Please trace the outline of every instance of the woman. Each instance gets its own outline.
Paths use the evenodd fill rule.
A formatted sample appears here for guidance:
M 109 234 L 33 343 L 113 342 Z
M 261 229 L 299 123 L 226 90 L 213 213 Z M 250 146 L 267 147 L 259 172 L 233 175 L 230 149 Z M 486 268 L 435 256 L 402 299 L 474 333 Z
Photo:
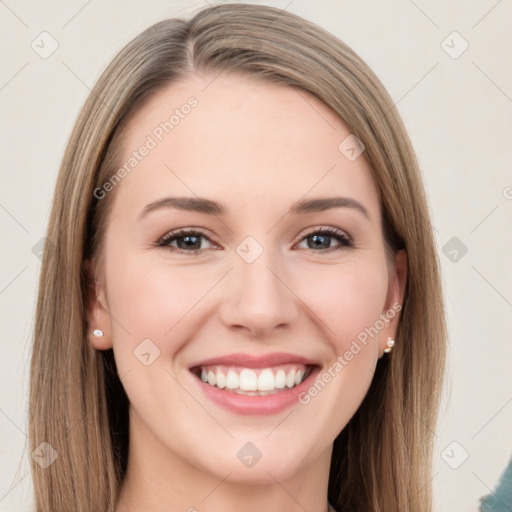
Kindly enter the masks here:
M 432 448 L 445 355 L 445 323 L 438 264 L 420 171 L 401 120 L 379 80 L 350 48 L 322 29 L 286 11 L 246 3 L 208 7 L 188 21 L 173 19 L 155 24 L 129 43 L 115 58 L 97 82 L 76 123 L 63 160 L 55 192 L 40 283 L 31 370 L 30 443 L 46 463 L 32 463 L 37 511 L 222 510 L 432 511 L 431 480 Z

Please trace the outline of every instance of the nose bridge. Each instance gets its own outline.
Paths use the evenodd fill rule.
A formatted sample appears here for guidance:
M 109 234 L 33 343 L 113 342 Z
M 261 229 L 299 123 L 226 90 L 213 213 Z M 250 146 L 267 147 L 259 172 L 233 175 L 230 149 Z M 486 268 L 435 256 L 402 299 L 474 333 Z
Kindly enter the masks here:
M 293 321 L 297 313 L 297 306 L 293 294 L 286 285 L 286 279 L 283 274 L 281 262 L 275 251 L 261 244 L 251 237 L 247 237 L 236 249 L 234 267 L 229 280 L 228 300 L 224 301 L 223 321 L 229 326 L 242 326 L 247 328 L 255 334 L 262 334 L 276 327 L 289 324 Z

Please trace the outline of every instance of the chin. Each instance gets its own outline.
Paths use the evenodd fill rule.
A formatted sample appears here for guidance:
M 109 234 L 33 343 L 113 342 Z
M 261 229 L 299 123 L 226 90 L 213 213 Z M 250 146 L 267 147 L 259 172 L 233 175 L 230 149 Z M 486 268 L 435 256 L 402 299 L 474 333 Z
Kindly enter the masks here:
M 277 446 L 266 454 L 263 449 L 260 459 L 244 460 L 243 452 L 239 457 L 235 451 L 235 458 L 227 457 L 214 458 L 213 460 L 219 462 L 211 468 L 218 477 L 233 482 L 255 485 L 275 484 L 276 481 L 285 481 L 293 477 L 300 469 L 302 461 L 290 456 L 291 451 L 289 448 Z M 229 477 L 225 477 L 229 472 Z

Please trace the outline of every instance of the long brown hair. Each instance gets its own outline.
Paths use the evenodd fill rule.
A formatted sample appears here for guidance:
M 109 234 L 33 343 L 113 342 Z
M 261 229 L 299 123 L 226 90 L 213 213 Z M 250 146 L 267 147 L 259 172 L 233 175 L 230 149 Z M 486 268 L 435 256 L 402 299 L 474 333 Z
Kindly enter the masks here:
M 394 351 L 379 361 L 372 384 L 359 409 L 334 442 L 328 489 L 329 502 L 342 511 L 406 511 L 426 512 L 432 510 L 431 473 L 433 442 L 444 370 L 446 329 L 439 268 L 430 217 L 418 164 L 405 129 L 394 104 L 377 77 L 354 51 L 328 32 L 298 16 L 275 8 L 244 4 L 226 4 L 203 9 L 190 20 L 168 19 L 149 27 L 120 51 L 96 83 L 78 117 L 65 152 L 56 184 L 39 284 L 30 379 L 29 429 L 30 451 L 46 441 L 59 456 L 48 468 L 31 460 L 37 512 L 112 512 L 126 468 L 128 451 L 128 400 L 118 375 L 112 351 L 96 351 L 89 345 L 86 314 L 88 278 L 85 261 L 98 258 L 112 194 L 98 201 L 93 192 L 114 174 L 119 164 L 117 151 L 128 120 L 155 92 L 195 70 L 209 73 L 234 72 L 301 89 L 313 95 L 330 107 L 363 143 L 380 197 L 386 242 L 395 250 L 402 248 L 407 251 L 408 277 Z

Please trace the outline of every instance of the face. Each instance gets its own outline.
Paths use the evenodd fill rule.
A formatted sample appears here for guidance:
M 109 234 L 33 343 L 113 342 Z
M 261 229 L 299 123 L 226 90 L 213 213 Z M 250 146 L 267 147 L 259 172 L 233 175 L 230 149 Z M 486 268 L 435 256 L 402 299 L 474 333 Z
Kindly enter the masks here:
M 119 374 L 130 401 L 130 435 L 138 438 L 161 466 L 184 464 L 220 479 L 249 482 L 282 481 L 322 460 L 328 464 L 334 439 L 353 416 L 367 392 L 388 336 L 394 337 L 405 284 L 405 256 L 401 253 L 391 261 L 386 257 L 377 190 L 363 152 L 355 160 L 348 127 L 324 104 L 304 92 L 239 76 L 223 74 L 217 77 L 192 75 L 154 95 L 131 120 L 123 142 L 119 169 L 127 162 L 130 172 L 119 173 L 120 180 L 96 193 L 113 201 L 103 242 L 101 266 L 96 267 L 97 281 L 89 314 L 89 329 L 102 328 L 105 337 L 90 340 L 98 351 L 113 347 Z

